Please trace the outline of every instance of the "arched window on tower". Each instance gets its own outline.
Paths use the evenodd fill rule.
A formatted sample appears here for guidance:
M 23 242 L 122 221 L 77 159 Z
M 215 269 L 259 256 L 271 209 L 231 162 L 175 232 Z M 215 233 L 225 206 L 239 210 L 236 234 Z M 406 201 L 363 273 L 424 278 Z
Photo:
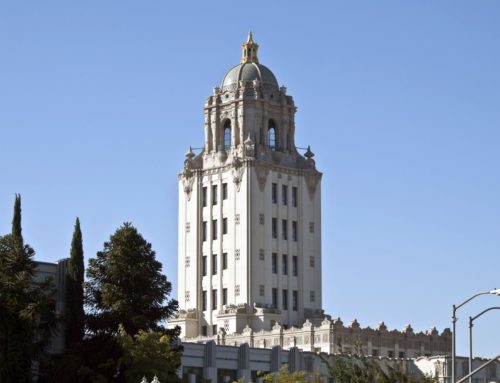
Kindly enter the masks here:
M 276 127 L 274 122 L 271 118 L 271 120 L 269 120 L 268 129 L 268 147 L 273 151 L 279 150 L 278 149 L 278 145 Z
M 230 120 L 226 120 L 224 124 L 224 150 L 229 150 L 231 146 L 231 122 Z

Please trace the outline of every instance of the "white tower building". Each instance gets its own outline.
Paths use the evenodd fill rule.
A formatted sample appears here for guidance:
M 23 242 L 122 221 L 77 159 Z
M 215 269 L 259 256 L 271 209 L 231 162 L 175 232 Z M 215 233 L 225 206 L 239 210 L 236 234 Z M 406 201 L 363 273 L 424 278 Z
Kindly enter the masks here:
M 205 135 L 204 146 L 198 156 L 190 149 L 186 155 L 183 171 L 179 175 L 179 267 L 178 271 L 179 313 L 168 322 L 170 326 L 180 325 L 183 337 L 210 336 L 223 329 L 227 333 L 241 333 L 247 325 L 254 330 L 268 330 L 277 322 L 285 326 L 300 326 L 307 319 L 314 323 L 323 320 L 321 268 L 321 173 L 316 170 L 313 154 L 308 147 L 304 156 L 298 153 L 295 143 L 295 107 L 292 97 L 286 94 L 286 87 L 279 87 L 273 72 L 258 62 L 258 46 L 249 33 L 247 42 L 242 45 L 243 50 L 241 62 L 227 72 L 220 88 L 216 87 L 204 106 L 205 122 L 204 127 Z

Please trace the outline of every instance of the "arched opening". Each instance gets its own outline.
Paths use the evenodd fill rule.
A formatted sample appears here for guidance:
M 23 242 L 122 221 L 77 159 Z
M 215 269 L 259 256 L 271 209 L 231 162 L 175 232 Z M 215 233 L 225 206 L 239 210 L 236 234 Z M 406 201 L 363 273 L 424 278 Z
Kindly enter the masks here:
M 274 151 L 278 150 L 278 146 L 277 135 L 276 127 L 274 121 L 271 119 L 268 124 L 268 146 L 270 150 Z
M 224 150 L 229 150 L 231 146 L 231 122 L 230 120 L 226 120 L 224 124 Z

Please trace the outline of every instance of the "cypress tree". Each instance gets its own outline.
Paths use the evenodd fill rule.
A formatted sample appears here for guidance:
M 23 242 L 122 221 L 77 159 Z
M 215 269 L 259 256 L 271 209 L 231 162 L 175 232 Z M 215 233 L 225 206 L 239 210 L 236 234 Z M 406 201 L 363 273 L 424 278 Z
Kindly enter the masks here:
M 66 337 L 66 346 L 68 350 L 73 350 L 78 347 L 83 338 L 84 332 L 84 318 L 83 299 L 84 267 L 84 257 L 82 241 L 82 236 L 79 218 L 76 219 L 71 245 L 70 256 L 67 271 L 66 309 L 66 327 L 65 331 Z
M 23 242 L 21 222 L 21 196 L 18 194 L 15 195 L 14 211 L 12 223 L 12 236 L 15 242 L 21 247 L 23 246 Z

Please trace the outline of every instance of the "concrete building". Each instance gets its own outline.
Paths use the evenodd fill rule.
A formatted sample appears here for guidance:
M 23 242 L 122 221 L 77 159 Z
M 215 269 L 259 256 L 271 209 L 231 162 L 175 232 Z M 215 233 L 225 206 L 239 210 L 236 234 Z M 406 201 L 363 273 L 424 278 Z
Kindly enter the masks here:
M 55 309 L 58 314 L 64 313 L 65 307 L 66 279 L 66 273 L 69 259 L 64 259 L 53 263 L 51 262 L 35 261 L 36 266 L 34 276 L 34 280 L 37 282 L 43 282 L 50 278 L 52 281 L 52 287 L 56 290 L 55 299 Z M 53 354 L 62 354 L 65 350 L 65 340 L 64 336 L 63 325 L 61 324 L 53 336 L 51 344 L 49 347 L 49 352 Z
M 204 147 L 197 155 L 190 148 L 186 155 L 183 171 L 179 175 L 179 219 L 178 288 L 179 313 L 169 320 L 169 326 L 180 326 L 184 341 L 205 342 L 213 338 L 218 344 L 237 345 L 247 343 L 253 347 L 266 348 L 278 345 L 286 349 L 296 347 L 306 351 L 319 351 L 330 353 L 357 347 L 368 355 L 395 357 L 413 357 L 451 354 L 451 334 L 448 329 L 439 334 L 436 328 L 415 334 L 409 325 L 401 331 L 388 331 L 383 322 L 374 329 L 361 327 L 355 319 L 346 327 L 340 319 L 333 320 L 322 311 L 321 248 L 321 174 L 316 168 L 310 147 L 301 155 L 295 143 L 295 104 L 284 86 L 280 87 L 274 74 L 258 60 L 258 47 L 250 33 L 244 45 L 240 63 L 229 70 L 205 104 Z
M 183 170 L 179 176 L 179 268 L 178 272 L 179 314 L 169 322 L 181 327 L 183 336 L 216 335 L 219 329 L 224 329 L 226 333 L 241 332 L 247 325 L 255 331 L 270 330 L 277 322 L 286 327 L 301 325 L 306 319 L 319 324 L 324 317 L 322 309 L 321 256 L 321 173 L 317 171 L 311 149 L 300 155 L 295 144 L 295 107 L 292 97 L 286 93 L 286 88 L 279 85 L 273 73 L 258 61 L 258 47 L 250 34 L 243 48 L 241 62 L 227 72 L 220 87 L 216 87 L 205 104 L 205 138 L 203 150 L 197 156 L 191 149 L 187 152 Z
M 286 364 L 289 371 L 304 371 L 321 375 L 325 383 L 330 381 L 324 358 L 332 364 L 332 355 L 300 350 L 297 346 L 287 350 L 278 345 L 268 348 L 254 348 L 245 343 L 235 346 L 227 346 L 217 345 L 213 340 L 205 343 L 183 343 L 184 351 L 180 373 L 190 383 L 202 382 L 206 379 L 215 382 L 232 382 L 242 378 L 247 382 L 249 378 L 254 382 L 259 382 L 258 373 L 277 372 Z M 396 358 L 373 356 L 383 366 L 391 365 L 415 376 L 435 376 L 440 383 L 451 383 L 451 358 L 447 356 L 439 356 L 411 358 Z M 473 379 L 473 383 L 500 383 L 500 361 L 497 361 L 476 375 Z M 467 376 L 468 370 L 468 358 L 458 357 L 457 379 Z M 473 362 L 473 369 L 485 363 L 487 359 L 475 358 Z
M 438 377 L 439 383 L 451 383 L 451 376 L 452 364 L 450 356 L 436 355 L 438 356 L 426 357 L 422 357 L 415 359 L 414 364 L 423 374 L 430 375 Z M 484 369 L 475 374 L 472 379 L 472 383 L 500 383 L 500 360 L 491 364 Z M 458 380 L 469 374 L 469 359 L 465 357 L 457 357 L 456 364 L 456 378 Z M 473 371 L 488 361 L 488 359 L 482 358 L 474 358 L 472 365 L 472 371 Z

